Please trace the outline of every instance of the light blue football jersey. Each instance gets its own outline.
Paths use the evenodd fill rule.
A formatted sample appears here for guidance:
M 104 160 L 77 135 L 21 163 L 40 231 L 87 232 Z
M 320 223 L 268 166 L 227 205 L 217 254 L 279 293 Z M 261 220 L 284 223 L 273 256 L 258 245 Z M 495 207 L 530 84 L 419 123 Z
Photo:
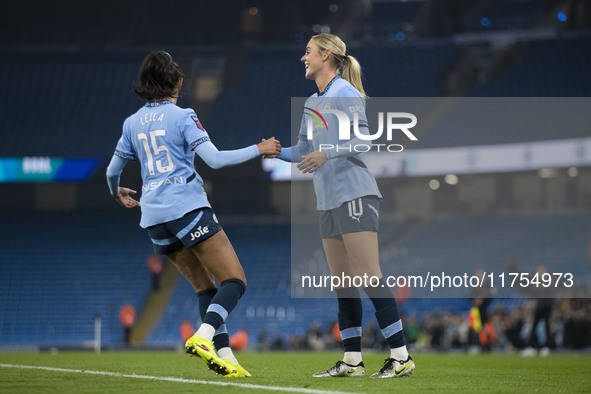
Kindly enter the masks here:
M 313 183 L 317 199 L 317 210 L 331 210 L 339 207 L 344 203 L 363 196 L 373 195 L 382 198 L 375 179 L 364 163 L 362 153 L 346 157 L 333 157 L 332 152 L 327 150 L 327 155 L 330 159 L 314 172 Z M 336 109 L 345 113 L 352 119 L 352 112 L 358 112 L 360 126 L 368 126 L 365 111 L 365 102 L 360 94 L 349 82 L 337 75 L 329 84 L 322 95 L 314 94 L 306 100 L 305 107 L 318 111 L 324 109 Z M 307 124 L 310 115 L 306 114 L 310 110 L 305 110 L 301 123 L 299 134 L 300 141 L 307 141 L 310 145 L 309 151 L 319 150 L 321 144 L 329 144 L 335 146 L 345 144 L 348 140 L 339 140 L 339 127 L 337 117 L 331 114 L 323 114 L 324 121 L 319 124 L 314 120 L 313 139 L 308 139 Z
M 143 184 L 140 201 L 142 214 L 140 224 L 143 228 L 180 218 L 190 211 L 203 207 L 210 207 L 203 185 L 202 179 L 194 169 L 194 148 L 209 140 L 209 136 L 199 121 L 195 112 L 191 109 L 184 109 L 177 106 L 171 101 L 161 101 L 147 104 L 125 120 L 122 134 L 114 154 L 124 159 L 138 159 L 141 165 L 141 172 Z

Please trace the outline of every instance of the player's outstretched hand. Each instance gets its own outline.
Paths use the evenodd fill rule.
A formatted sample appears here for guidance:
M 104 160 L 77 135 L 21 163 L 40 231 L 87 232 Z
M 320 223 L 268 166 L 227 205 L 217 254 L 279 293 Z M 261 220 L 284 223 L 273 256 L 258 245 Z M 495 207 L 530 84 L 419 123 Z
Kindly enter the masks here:
M 298 169 L 302 171 L 302 173 L 313 173 L 327 161 L 326 151 L 314 151 L 307 155 L 302 156 L 302 160 L 297 166 Z
M 130 194 L 136 194 L 137 192 L 131 189 L 123 187 L 119 187 L 119 192 L 117 195 L 113 196 L 116 201 L 122 206 L 126 208 L 132 208 L 139 207 L 140 203 L 131 197 Z
M 262 139 L 261 143 L 257 144 L 257 148 L 258 148 L 261 155 L 265 158 L 273 158 L 280 154 L 281 148 L 280 142 L 273 137 L 267 139 Z

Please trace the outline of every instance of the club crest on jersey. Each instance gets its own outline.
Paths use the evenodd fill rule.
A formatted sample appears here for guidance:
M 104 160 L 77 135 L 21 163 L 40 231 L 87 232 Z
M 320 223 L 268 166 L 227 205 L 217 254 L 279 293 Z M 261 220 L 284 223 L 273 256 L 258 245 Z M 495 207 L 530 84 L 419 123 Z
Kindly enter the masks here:
M 195 123 L 197 127 L 203 131 L 205 131 L 204 127 L 203 127 L 198 118 L 196 115 L 191 115 L 191 117 Z

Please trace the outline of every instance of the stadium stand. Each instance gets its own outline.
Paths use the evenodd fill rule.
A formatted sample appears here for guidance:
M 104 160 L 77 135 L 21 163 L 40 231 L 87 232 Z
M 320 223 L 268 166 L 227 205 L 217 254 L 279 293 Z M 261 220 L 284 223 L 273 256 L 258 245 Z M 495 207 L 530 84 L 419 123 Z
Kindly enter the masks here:
M 9 345 L 36 346 L 79 346 L 94 338 L 94 317 L 97 312 L 102 320 L 102 343 L 108 346 L 122 344 L 123 330 L 118 318 L 119 308 L 127 301 L 140 311 L 150 288 L 150 274 L 146 267 L 146 259 L 152 250 L 149 240 L 137 227 L 137 217 L 133 218 L 128 214 L 119 212 L 117 216 L 101 214 L 75 213 L 63 214 L 3 215 L 1 242 L 3 253 L 0 259 L 3 272 L 0 276 L 0 347 Z
M 4 121 L 8 130 L 19 130 L 7 134 L 0 152 L 5 156 L 33 155 L 70 156 L 71 149 L 66 141 L 77 140 L 76 155 L 80 157 L 109 157 L 121 127 L 121 122 L 142 103 L 131 93 L 131 84 L 136 76 L 138 55 L 107 55 L 92 51 L 88 53 L 41 54 L 21 53 L 0 60 L 1 103 L 6 108 Z M 236 148 L 250 144 L 265 133 L 274 133 L 284 141 L 290 138 L 289 129 L 290 97 L 307 97 L 315 90 L 314 83 L 303 80 L 303 68 L 299 60 L 303 52 L 300 47 L 276 50 L 256 49 L 248 51 L 239 86 L 234 90 L 223 90 L 214 102 L 206 126 L 215 142 L 223 140 L 226 148 Z M 409 42 L 378 45 L 351 46 L 350 50 L 359 60 L 364 68 L 366 92 L 372 97 L 439 97 L 446 93 L 446 75 L 463 46 L 448 40 L 427 40 L 414 43 Z M 520 58 L 497 79 L 483 84 L 477 84 L 466 92 L 467 97 L 562 96 L 586 96 L 591 88 L 591 79 L 586 71 L 591 65 L 587 57 L 578 56 L 579 51 L 591 50 L 591 39 L 584 38 L 532 41 L 527 44 Z M 439 131 L 426 132 L 421 138 L 421 147 L 451 146 L 480 143 L 463 135 L 455 136 Z M 507 142 L 518 140 L 556 138 L 555 134 L 546 137 L 533 130 L 524 130 L 527 134 L 500 136 Z M 483 144 L 491 133 L 483 133 Z M 500 130 L 493 135 L 498 143 Z M 88 110 L 89 106 L 101 109 L 96 111 Z M 559 134 L 563 139 L 570 135 Z M 388 77 L 381 77 L 385 71 Z M 556 74 L 557 69 L 564 71 Z
M 557 214 L 553 215 L 485 215 L 459 218 L 439 217 L 427 222 L 409 238 L 383 251 L 383 270 L 386 275 L 415 275 L 418 267 L 421 272 L 469 272 L 478 265 L 505 272 L 508 262 L 513 258 L 517 263 L 521 272 L 535 272 L 538 265 L 545 265 L 550 272 L 570 268 L 575 275 L 585 274 L 590 215 Z M 230 334 L 245 329 L 253 341 L 264 331 L 272 336 L 279 335 L 287 342 L 289 337 L 305 335 L 314 322 L 327 327 L 334 318 L 327 310 L 336 310 L 336 301 L 332 299 L 291 298 L 290 282 L 291 268 L 288 262 L 290 258 L 289 224 L 259 225 L 241 225 L 224 225 L 246 272 L 249 287 L 237 308 L 228 320 Z M 160 322 L 151 333 L 148 342 L 153 345 L 180 345 L 179 327 L 186 319 L 196 325 L 200 322 L 197 298 L 189 284 L 184 281 L 178 281 L 176 290 Z M 467 298 L 421 299 L 406 298 L 401 304 L 405 316 L 422 316 L 430 311 L 448 312 L 463 315 L 469 310 L 470 294 L 466 293 Z M 510 310 L 522 303 L 520 299 L 494 301 L 491 308 L 499 304 Z M 374 320 L 371 303 L 364 299 L 364 319 L 365 323 Z M 382 222 L 382 227 L 403 230 L 402 222 Z M 310 270 L 309 275 L 327 274 L 324 260 L 316 273 Z M 381 244 L 386 244 L 395 231 L 389 231 L 381 236 Z M 307 256 L 313 260 L 315 254 L 322 253 L 320 249 L 307 249 Z M 316 236 L 312 233 L 308 239 L 297 240 L 305 244 Z M 293 275 L 298 278 L 297 267 Z
M 465 29 L 470 32 L 497 31 L 518 31 L 536 28 L 547 23 L 548 16 L 556 5 L 556 2 L 549 0 L 521 0 L 517 1 L 505 0 L 487 3 L 483 5 L 477 6 L 478 13 L 472 13 L 465 18 Z
M 262 136 L 270 133 L 283 141 L 290 141 L 290 129 L 289 116 L 291 109 L 290 97 L 304 97 L 310 95 L 314 88 L 313 83 L 302 83 L 304 69 L 299 60 L 303 53 L 303 49 L 299 49 L 272 51 L 254 51 L 250 53 L 240 79 L 240 84 L 236 90 L 222 92 L 214 102 L 206 127 L 209 131 L 214 142 L 222 138 L 227 148 L 238 148 L 251 144 Z
M 0 150 L 3 156 L 72 156 L 69 141 L 77 140 L 76 157 L 109 157 L 114 149 L 114 143 L 120 134 L 122 121 L 143 103 L 132 92 L 131 85 L 136 77 L 138 60 L 144 55 L 122 54 L 105 54 L 98 50 L 85 52 L 45 53 L 19 53 L 0 59 L 0 102 L 5 109 L 5 127 L 15 132 L 8 133 Z M 303 79 L 304 68 L 299 60 L 303 53 L 303 46 L 291 49 L 249 50 L 239 86 L 235 91 L 225 89 L 214 102 L 205 127 L 210 131 L 213 141 L 224 141 L 224 147 L 229 149 L 247 146 L 269 132 L 288 141 L 290 137 L 290 97 L 306 97 L 315 91 L 314 83 Z M 377 46 L 350 49 L 362 63 L 367 80 L 367 93 L 372 96 L 439 96 L 444 89 L 440 79 L 454 57 L 454 46 L 449 42 L 435 43 L 408 45 L 392 44 L 385 50 Z M 412 62 L 413 76 L 402 72 Z M 188 106 L 186 97 L 181 97 L 180 105 Z M 379 78 L 384 71 L 388 69 L 388 78 Z
M 589 225 L 590 214 L 500 215 L 501 214 L 446 217 L 436 217 L 426 223 L 408 239 L 393 247 L 397 251 L 387 250 L 383 252 L 391 258 L 383 263 L 383 270 L 389 274 L 408 275 L 416 271 L 417 266 L 426 272 L 465 272 L 472 273 L 476 268 L 484 267 L 497 272 L 507 272 L 518 267 L 520 272 L 535 272 L 538 266 L 543 265 L 551 272 L 571 272 L 576 275 L 583 275 L 588 271 L 586 259 L 591 229 Z M 510 262 L 517 265 L 511 268 Z
M 454 60 L 458 48 L 451 42 L 447 40 L 427 40 L 422 42 L 413 43 L 409 42 L 401 43 L 394 43 L 383 46 L 373 46 L 369 45 L 351 49 L 351 53 L 358 58 L 363 68 L 363 73 L 365 77 L 364 86 L 369 96 L 378 97 L 438 97 L 444 94 L 445 86 L 445 75 Z
M 242 74 L 240 86 L 234 91 L 223 91 L 214 102 L 207 125 L 213 141 L 223 138 L 224 144 L 229 148 L 238 148 L 251 143 L 265 133 L 273 133 L 282 141 L 289 141 L 291 137 L 289 119 L 291 110 L 289 97 L 308 97 L 317 90 L 314 82 L 303 80 L 304 68 L 299 60 L 303 54 L 303 48 L 288 50 L 259 51 L 255 50 L 250 53 Z M 425 97 L 440 96 L 444 91 L 443 78 L 455 55 L 455 46 L 448 41 L 434 41 L 426 43 L 412 44 L 389 44 L 386 48 L 378 46 L 351 47 L 349 50 L 362 64 L 367 95 L 375 97 Z M 411 76 L 402 70 L 412 70 Z M 380 77 L 387 71 L 387 78 Z
M 131 93 L 131 83 L 136 78 L 138 56 L 91 53 L 38 54 L 20 53 L 0 60 L 1 103 L 6 108 L 4 120 L 7 130 L 19 130 L 7 134 L 0 152 L 5 156 L 45 155 L 71 157 L 68 141 L 77 140 L 76 157 L 109 157 L 121 127 L 121 122 L 142 103 Z M 306 97 L 315 91 L 314 83 L 303 80 L 303 67 L 299 61 L 303 50 L 299 48 L 277 50 L 255 49 L 248 51 L 239 86 L 234 90 L 225 88 L 213 103 L 206 125 L 214 141 L 224 141 L 224 148 L 237 148 L 250 144 L 266 133 L 273 133 L 284 141 L 289 140 L 290 97 Z M 484 84 L 476 84 L 464 94 L 469 97 L 511 97 L 586 96 L 591 88 L 591 79 L 586 71 L 591 65 L 588 58 L 577 54 L 591 49 L 591 38 L 532 41 L 525 45 L 519 59 L 499 77 Z M 351 46 L 350 50 L 363 65 L 366 91 L 371 97 L 439 97 L 446 93 L 446 75 L 463 46 L 448 40 L 426 40 L 414 43 L 409 42 L 378 45 Z M 534 129 L 524 129 L 523 133 L 499 135 L 503 130 L 466 135 L 457 130 L 444 130 L 440 128 L 421 135 L 421 147 L 429 147 L 486 144 L 488 140 L 509 142 L 582 136 L 579 131 L 571 129 L 545 136 Z M 101 109 L 96 111 L 88 110 L 89 106 Z M 184 97 L 180 105 L 188 105 Z M 557 69 L 564 71 L 556 74 Z
M 4 265 L 0 295 L 3 320 L 0 345 L 24 345 L 45 344 L 74 346 L 93 338 L 93 314 L 100 313 L 103 318 L 103 344 L 116 345 L 121 343 L 124 334 L 117 317 L 118 309 L 126 301 L 130 301 L 139 312 L 150 289 L 150 279 L 145 260 L 150 250 L 149 242 L 131 218 L 84 216 L 57 217 L 51 213 L 24 221 L 20 218 L 7 218 L 6 224 L 14 230 L 13 235 L 3 234 L 4 260 L 10 255 L 10 263 Z M 466 218 L 438 218 L 428 222 L 410 238 L 393 247 L 405 253 L 384 252 L 385 256 L 399 255 L 383 262 L 386 274 L 407 275 L 419 259 L 423 263 L 421 270 L 463 270 L 475 262 L 487 267 L 502 267 L 513 256 L 522 271 L 533 271 L 540 263 L 550 268 L 573 266 L 575 275 L 584 273 L 590 219 L 588 215 L 485 216 Z M 334 300 L 291 299 L 290 282 L 290 226 L 286 224 L 228 224 L 225 228 L 245 268 L 250 287 L 228 322 L 231 334 L 244 328 L 254 340 L 264 331 L 284 336 L 305 335 L 312 322 L 328 324 L 331 319 L 325 310 L 335 307 Z M 159 322 L 148 339 L 150 345 L 179 345 L 179 326 L 186 319 L 196 324 L 200 321 L 196 296 L 187 281 L 179 280 L 174 294 Z M 464 299 L 408 299 L 401 304 L 405 314 L 421 316 L 436 305 L 439 310 L 464 313 L 468 304 Z M 37 252 L 26 249 L 22 235 L 33 227 L 39 235 Z M 87 241 L 89 222 L 93 224 L 93 237 L 102 240 L 98 245 Z M 365 301 L 365 321 L 372 320 L 371 306 Z M 59 232 L 51 231 L 57 220 L 65 228 Z M 63 248 L 63 239 L 69 240 L 69 248 Z M 463 242 L 470 235 L 471 243 Z
M 109 157 L 120 134 L 122 121 L 142 104 L 131 92 L 131 85 L 136 77 L 138 64 L 142 57 L 130 55 L 105 55 L 100 53 L 22 53 L 2 56 L 0 63 L 0 102 L 3 107 L 3 121 L 6 132 L 0 152 L 3 156 L 29 156 L 34 155 L 75 157 Z M 76 141 L 75 153 L 72 152 L 71 141 Z
M 2 247 L 0 285 L 0 346 L 80 346 L 92 339 L 94 314 L 102 315 L 104 346 L 118 346 L 123 343 L 123 330 L 117 316 L 120 306 L 129 301 L 140 314 L 152 285 L 145 261 L 153 250 L 144 232 L 137 227 L 137 215 L 109 206 L 109 212 L 28 213 L 3 213 L 0 241 Z M 132 94 L 131 85 L 147 49 L 134 47 L 124 40 L 129 27 L 81 29 L 89 47 L 59 47 L 70 39 L 74 26 L 61 30 L 33 27 L 16 32 L 25 48 L 0 48 L 0 103 L 3 129 L 0 156 L 110 157 L 120 132 L 123 119 L 143 103 Z M 588 212 L 536 213 L 528 214 L 484 214 L 475 216 L 438 214 L 426 220 L 407 237 L 399 237 L 407 224 L 402 220 L 385 219 L 380 236 L 385 274 L 408 275 L 415 269 L 438 271 L 445 269 L 463 271 L 476 265 L 504 269 L 513 258 L 521 271 L 534 271 L 539 264 L 562 272 L 567 265 L 576 274 L 587 275 L 591 216 Z M 307 97 L 316 90 L 313 82 L 304 80 L 301 58 L 305 44 L 302 33 L 299 41 L 257 47 L 257 33 L 252 33 L 253 42 L 239 47 L 191 47 L 195 42 L 240 45 L 248 35 L 238 28 L 240 15 L 236 15 L 231 27 L 223 26 L 210 34 L 185 29 L 166 34 L 185 65 L 203 52 L 224 58 L 227 65 L 237 56 L 244 61 L 231 69 L 240 73 L 235 86 L 225 86 L 213 102 L 205 124 L 213 140 L 226 150 L 247 145 L 270 133 L 285 142 L 290 140 L 290 97 Z M 421 16 L 422 2 L 375 2 L 365 25 L 352 27 L 348 49 L 364 67 L 365 88 L 370 97 L 440 97 L 450 94 L 448 74 L 474 45 L 465 36 L 427 39 L 397 33 L 408 32 Z M 265 333 L 284 339 L 306 335 L 312 324 L 330 325 L 337 315 L 335 299 L 291 298 L 291 279 L 302 271 L 291 272 L 290 224 L 248 220 L 248 224 L 230 221 L 223 224 L 245 269 L 249 287 L 228 323 L 230 334 L 246 329 L 253 343 Z M 588 31 L 571 34 L 556 31 L 548 38 L 521 38 L 518 44 L 492 39 L 484 53 L 484 64 L 510 43 L 519 55 L 507 62 L 493 78 L 476 79 L 459 93 L 467 97 L 587 97 L 590 91 L 591 41 Z M 557 1 L 551 0 L 477 2 L 479 10 L 462 16 L 466 32 L 518 31 L 536 27 L 552 16 Z M 590 131 L 557 128 L 547 133 L 534 128 L 517 135 L 485 127 L 467 138 L 454 130 L 430 130 L 420 136 L 421 148 L 535 141 L 588 136 Z M 196 295 L 187 281 L 179 280 L 164 313 L 146 341 L 149 346 L 180 346 L 179 327 L 183 321 L 200 322 Z M 400 299 L 403 316 L 417 316 L 419 321 L 432 312 L 448 312 L 464 316 L 471 306 L 469 298 L 419 299 Z M 301 255 L 309 260 L 310 274 L 327 273 L 317 234 L 309 232 L 303 242 L 316 245 Z M 135 28 L 135 43 L 146 43 L 149 24 Z M 523 304 L 523 299 L 494 301 L 490 308 L 502 303 L 510 310 Z M 364 299 L 364 322 L 375 320 L 370 303 Z M 119 44 L 110 48 L 95 44 L 105 37 Z M 191 97 L 181 97 L 180 106 L 191 106 Z M 186 24 L 195 22 L 193 13 L 184 13 Z M 12 38 L 7 26 L 3 44 Z M 485 35 L 471 39 L 486 41 L 492 38 Z
M 537 40 L 528 42 L 520 59 L 502 75 L 496 80 L 489 81 L 485 84 L 478 84 L 464 94 L 469 97 L 547 97 L 551 96 L 562 97 L 588 97 L 591 87 L 591 78 L 587 71 L 591 66 L 591 59 L 586 56 L 580 56 L 581 53 L 588 53 L 591 49 L 591 37 L 581 37 L 579 38 L 565 38 L 549 40 Z M 559 74 L 555 70 L 560 70 Z
M 371 28 L 371 34 L 374 39 L 387 38 L 395 41 L 397 33 L 409 30 L 415 22 L 424 3 L 416 2 L 375 2 L 372 6 L 372 11 L 368 19 L 368 24 Z

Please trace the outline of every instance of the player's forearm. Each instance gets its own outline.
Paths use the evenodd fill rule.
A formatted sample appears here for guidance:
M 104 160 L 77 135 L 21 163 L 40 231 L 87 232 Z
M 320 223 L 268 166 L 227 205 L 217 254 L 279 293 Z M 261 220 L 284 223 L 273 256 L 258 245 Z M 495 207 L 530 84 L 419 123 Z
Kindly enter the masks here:
M 233 150 L 220 151 L 209 141 L 208 141 L 201 144 L 195 148 L 195 152 L 204 160 L 207 165 L 214 169 L 217 169 L 242 163 L 257 157 L 260 153 L 256 145 L 252 145 L 245 148 Z
M 289 148 L 282 148 L 280 154 L 276 157 L 279 159 L 287 162 L 291 162 L 292 154 L 292 147 L 287 147 Z
M 286 148 L 282 148 L 280 155 L 276 157 L 284 161 L 294 163 L 298 163 L 302 160 L 302 156 L 311 152 L 309 141 L 299 140 L 297 144 L 291 147 Z
M 107 182 L 111 195 L 116 196 L 119 192 L 119 182 L 121 173 L 127 162 L 127 160 L 115 155 L 114 155 L 111 160 L 110 164 L 107 168 L 106 174 Z

